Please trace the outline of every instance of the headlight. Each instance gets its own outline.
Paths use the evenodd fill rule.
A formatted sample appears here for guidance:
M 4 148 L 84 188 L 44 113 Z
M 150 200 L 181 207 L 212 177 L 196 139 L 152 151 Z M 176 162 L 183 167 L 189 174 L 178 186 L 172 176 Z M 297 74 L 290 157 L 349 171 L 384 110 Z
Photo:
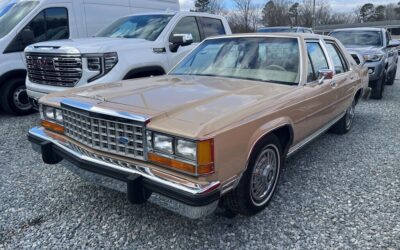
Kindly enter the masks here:
M 385 55 L 378 53 L 374 54 L 368 54 L 364 55 L 364 60 L 367 62 L 375 62 L 380 61 L 383 57 Z
M 41 113 L 42 120 L 43 119 L 56 122 L 60 124 L 64 123 L 63 122 L 63 119 L 62 110 L 54 107 L 48 106 L 42 106 L 41 111 L 42 115 Z
M 168 136 L 155 133 L 154 136 L 154 144 L 153 142 L 154 149 L 165 153 L 172 154 L 173 154 L 173 138 Z
M 170 167 L 197 176 L 199 175 L 210 174 L 214 172 L 214 143 L 213 139 L 201 141 L 196 141 L 159 133 L 147 130 L 146 135 L 148 158 L 149 161 L 160 165 Z
M 90 54 L 86 55 L 88 68 L 91 71 L 95 71 L 99 73 L 95 76 L 89 79 L 88 82 L 90 82 L 98 79 L 110 72 L 113 68 L 118 62 L 118 55 L 115 51 L 110 53 L 100 54 Z
M 185 158 L 188 159 L 195 161 L 196 160 L 197 152 L 197 146 L 195 142 L 178 139 L 176 143 L 176 154 Z
M 39 104 L 39 108 L 41 120 L 41 125 L 45 128 L 52 131 L 59 133 L 64 133 L 63 118 L 62 110 L 58 108 L 50 106 Z

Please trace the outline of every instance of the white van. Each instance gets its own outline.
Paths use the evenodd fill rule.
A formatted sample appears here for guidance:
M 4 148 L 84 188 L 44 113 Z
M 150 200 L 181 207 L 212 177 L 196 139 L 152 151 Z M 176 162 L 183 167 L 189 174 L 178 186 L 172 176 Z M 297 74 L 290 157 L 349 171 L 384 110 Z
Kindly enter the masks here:
M 23 115 L 32 112 L 32 107 L 28 99 L 25 88 L 26 69 L 24 62 L 24 57 L 23 52 L 26 46 L 35 43 L 54 40 L 88 37 L 93 35 L 103 28 L 121 17 L 134 13 L 138 13 L 165 10 L 179 10 L 179 0 L 173 0 L 55 0 L 4 0 L 0 2 L 0 107 L 7 113 L 12 113 L 18 115 Z

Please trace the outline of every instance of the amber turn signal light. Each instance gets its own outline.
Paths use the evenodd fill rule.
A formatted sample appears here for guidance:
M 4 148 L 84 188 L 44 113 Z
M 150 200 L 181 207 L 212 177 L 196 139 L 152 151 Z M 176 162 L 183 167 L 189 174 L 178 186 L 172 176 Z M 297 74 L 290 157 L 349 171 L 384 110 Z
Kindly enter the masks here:
M 209 139 L 211 140 L 207 140 L 198 142 L 197 147 L 197 156 L 198 168 L 197 172 L 201 175 L 210 174 L 214 172 L 214 143 L 213 139 Z
M 162 156 L 159 155 L 154 153 L 149 153 L 148 156 L 148 160 L 152 162 L 160 164 L 166 166 L 176 169 L 194 174 L 196 173 L 196 169 L 195 165 L 190 164 L 180 161 Z
M 64 127 L 60 125 L 46 120 L 42 120 L 41 122 L 41 126 L 42 126 L 47 129 L 58 133 L 64 133 Z

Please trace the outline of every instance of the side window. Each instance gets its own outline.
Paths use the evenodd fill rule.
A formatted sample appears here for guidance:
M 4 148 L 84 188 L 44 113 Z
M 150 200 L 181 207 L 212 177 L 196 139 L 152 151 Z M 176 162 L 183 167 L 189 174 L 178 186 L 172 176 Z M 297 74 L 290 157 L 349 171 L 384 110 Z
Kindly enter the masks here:
M 324 53 L 319 43 L 317 42 L 307 42 L 307 46 L 309 62 L 308 73 L 311 74 L 307 77 L 309 82 L 314 81 L 318 79 L 318 74 L 319 70 L 324 69 L 329 69 L 329 65 Z M 312 70 L 311 71 L 310 66 L 312 66 Z
M 208 37 L 218 35 L 223 35 L 225 34 L 225 30 L 222 21 L 219 19 L 202 17 L 200 18 L 205 37 Z
M 181 19 L 175 27 L 170 36 L 170 41 L 174 34 L 192 34 L 193 38 L 193 42 L 196 43 L 201 41 L 200 34 L 198 27 L 197 22 L 195 17 L 185 17 Z
M 385 32 L 386 36 L 386 44 L 389 45 L 389 43 L 391 39 L 391 38 L 388 32 L 387 31 Z
M 317 78 L 316 73 L 312 64 L 311 61 L 309 54 L 308 53 L 307 64 L 308 62 L 307 69 L 307 82 L 312 82 L 316 80 Z
M 326 46 L 328 53 L 331 57 L 333 61 L 334 65 L 335 71 L 337 74 L 343 73 L 347 71 L 348 71 L 347 63 L 346 62 L 344 57 L 337 47 L 333 44 L 331 43 L 327 43 Z
M 68 13 L 66 8 L 50 8 L 45 10 L 45 17 L 47 30 L 46 35 L 47 36 L 46 40 L 56 40 L 65 39 L 69 38 L 69 30 L 68 17 Z
M 66 8 L 56 7 L 58 8 L 49 8 L 44 10 L 34 17 L 20 32 L 9 45 L 6 50 L 7 53 L 14 52 L 20 52 L 24 50 L 26 46 L 36 43 L 45 41 L 54 40 L 65 39 L 69 38 L 69 33 L 68 12 Z

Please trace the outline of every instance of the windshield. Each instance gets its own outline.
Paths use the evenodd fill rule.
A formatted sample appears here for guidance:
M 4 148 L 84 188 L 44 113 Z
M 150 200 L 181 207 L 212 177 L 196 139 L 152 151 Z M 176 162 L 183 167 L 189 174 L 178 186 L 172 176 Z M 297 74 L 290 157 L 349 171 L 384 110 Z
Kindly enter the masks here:
M 0 4 L 0 38 L 2 38 L 6 35 L 35 7 L 40 3 L 37 1 L 8 1 L 5 3 Z
M 337 31 L 330 34 L 330 35 L 336 38 L 342 42 L 345 46 L 358 46 L 362 47 L 373 46 L 379 47 L 383 46 L 383 39 L 380 31 Z
M 296 32 L 296 29 L 290 28 L 262 28 L 257 31 L 259 32 L 270 33 L 274 33 L 291 32 Z
M 204 42 L 187 56 L 180 64 L 178 64 L 170 74 L 175 75 L 187 75 L 214 76 L 234 78 L 263 81 L 294 85 L 298 83 L 299 79 L 299 48 L 297 39 L 293 38 L 280 38 L 264 37 L 262 38 L 250 37 L 244 38 L 221 38 L 208 40 Z
M 148 40 L 153 41 L 157 39 L 157 38 L 171 19 L 174 16 L 170 15 L 141 15 L 135 16 L 125 17 L 118 20 L 100 32 L 95 36 L 100 37 L 125 38 L 139 38 Z

